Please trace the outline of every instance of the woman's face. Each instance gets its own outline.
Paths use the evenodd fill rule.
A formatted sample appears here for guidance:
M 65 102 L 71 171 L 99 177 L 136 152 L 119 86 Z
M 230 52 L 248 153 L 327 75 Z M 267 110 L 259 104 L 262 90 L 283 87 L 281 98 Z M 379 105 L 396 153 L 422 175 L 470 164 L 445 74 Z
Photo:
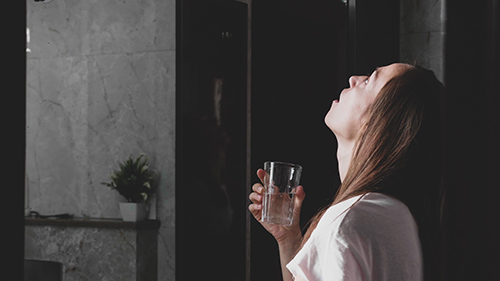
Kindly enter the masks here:
M 334 100 L 329 111 L 325 117 L 325 122 L 335 135 L 346 140 L 354 140 L 362 126 L 362 120 L 363 114 L 369 106 L 373 103 L 383 86 L 391 79 L 396 76 L 409 67 L 409 65 L 397 63 L 382 67 L 377 68 L 370 76 L 354 76 L 350 77 L 349 82 L 350 87 L 342 91 L 338 100 Z

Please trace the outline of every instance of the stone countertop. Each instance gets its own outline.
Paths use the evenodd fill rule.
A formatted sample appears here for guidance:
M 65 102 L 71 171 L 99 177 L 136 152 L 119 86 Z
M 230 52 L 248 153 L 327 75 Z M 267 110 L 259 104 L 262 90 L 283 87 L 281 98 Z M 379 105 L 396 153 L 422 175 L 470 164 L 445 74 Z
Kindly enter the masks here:
M 42 226 L 48 226 L 79 227 L 106 228 L 125 229 L 148 230 L 158 229 L 160 225 L 160 220 L 147 220 L 135 222 L 124 221 L 120 219 L 92 218 L 75 217 L 67 219 L 55 218 L 37 218 L 27 216 L 29 217 L 25 217 L 25 224 L 26 226 L 30 225 L 33 226 L 37 225 Z

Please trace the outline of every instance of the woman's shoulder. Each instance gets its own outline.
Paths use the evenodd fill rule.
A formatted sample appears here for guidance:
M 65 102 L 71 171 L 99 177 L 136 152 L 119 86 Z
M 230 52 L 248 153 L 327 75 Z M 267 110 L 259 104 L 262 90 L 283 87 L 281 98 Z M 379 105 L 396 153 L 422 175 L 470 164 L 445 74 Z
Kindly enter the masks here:
M 406 215 L 410 213 L 409 209 L 403 202 L 396 198 L 382 193 L 375 192 L 371 192 L 364 195 L 351 207 L 351 211 L 365 213 L 382 214 L 386 213 L 393 214 L 401 212 Z
M 411 213 L 406 205 L 396 198 L 380 193 L 371 192 L 364 195 L 347 210 L 340 223 L 339 228 L 339 232 L 350 233 L 355 232 L 366 233 L 392 233 L 396 230 L 406 229 L 412 232 L 416 232 L 416 224 Z
M 371 237 L 378 237 L 390 239 L 396 233 L 405 233 L 413 236 L 418 230 L 415 222 L 411 213 L 405 204 L 396 198 L 380 193 L 371 192 L 366 194 L 350 198 L 332 206 L 328 209 L 320 220 L 317 227 L 313 232 L 312 237 L 317 232 L 318 237 L 326 235 L 341 241 L 345 238 L 358 236 Z

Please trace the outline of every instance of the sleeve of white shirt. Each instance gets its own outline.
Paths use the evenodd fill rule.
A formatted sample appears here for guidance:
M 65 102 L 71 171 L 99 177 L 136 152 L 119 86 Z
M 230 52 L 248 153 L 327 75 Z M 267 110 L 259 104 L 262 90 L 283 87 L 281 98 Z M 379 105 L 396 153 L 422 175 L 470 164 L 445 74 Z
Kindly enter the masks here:
M 294 262 L 288 264 L 287 267 L 293 275 L 309 281 L 324 280 L 339 281 L 362 280 L 360 274 L 362 271 L 359 263 L 349 248 L 343 243 L 334 237 L 328 240 L 324 239 L 318 239 L 318 237 L 311 237 L 294 259 Z

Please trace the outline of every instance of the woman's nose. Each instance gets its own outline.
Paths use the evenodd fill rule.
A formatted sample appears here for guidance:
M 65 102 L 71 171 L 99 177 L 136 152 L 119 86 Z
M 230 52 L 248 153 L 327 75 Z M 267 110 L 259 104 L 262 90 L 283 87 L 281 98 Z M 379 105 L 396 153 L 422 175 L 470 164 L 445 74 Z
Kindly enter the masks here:
M 359 76 L 351 76 L 349 79 L 349 83 L 350 87 L 354 87 L 358 84 Z
M 360 83 L 360 82 L 365 80 L 366 78 L 366 76 L 351 76 L 349 79 L 349 83 L 350 87 L 354 87 Z

